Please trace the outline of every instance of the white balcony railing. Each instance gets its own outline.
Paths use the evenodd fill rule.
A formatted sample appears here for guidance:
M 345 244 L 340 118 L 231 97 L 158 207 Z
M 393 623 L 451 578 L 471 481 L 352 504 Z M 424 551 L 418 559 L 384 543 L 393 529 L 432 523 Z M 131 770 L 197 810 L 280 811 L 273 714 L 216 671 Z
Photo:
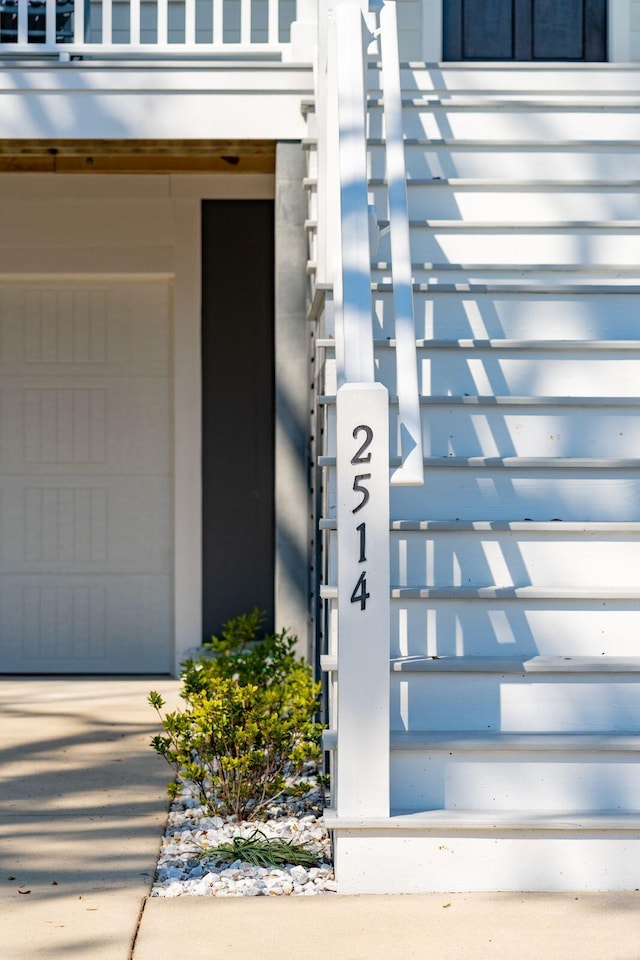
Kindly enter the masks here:
M 0 55 L 57 55 L 64 59 L 89 55 L 110 56 L 137 55 L 154 57 L 215 54 L 278 57 L 289 44 L 291 25 L 296 15 L 296 0 L 0 0 Z

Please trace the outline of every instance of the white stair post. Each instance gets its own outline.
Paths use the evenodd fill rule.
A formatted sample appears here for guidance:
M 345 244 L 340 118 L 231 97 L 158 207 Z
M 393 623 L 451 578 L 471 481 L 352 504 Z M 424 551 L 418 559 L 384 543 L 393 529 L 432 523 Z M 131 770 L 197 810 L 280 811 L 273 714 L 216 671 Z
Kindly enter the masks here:
M 382 383 L 346 383 L 337 392 L 338 559 L 338 710 L 337 807 L 338 817 L 389 816 L 389 633 L 390 627 L 389 540 L 388 393 Z
M 336 802 L 338 817 L 389 816 L 389 695 L 390 615 L 389 544 L 389 420 L 387 388 L 375 383 L 372 324 L 371 265 L 367 180 L 365 53 L 369 35 L 359 4 L 339 1 L 335 6 L 329 37 L 330 51 L 335 57 L 332 75 L 337 79 L 340 198 L 340 253 L 334 281 L 336 312 L 336 345 L 342 348 L 343 369 L 338 371 L 337 418 L 338 611 L 338 660 Z

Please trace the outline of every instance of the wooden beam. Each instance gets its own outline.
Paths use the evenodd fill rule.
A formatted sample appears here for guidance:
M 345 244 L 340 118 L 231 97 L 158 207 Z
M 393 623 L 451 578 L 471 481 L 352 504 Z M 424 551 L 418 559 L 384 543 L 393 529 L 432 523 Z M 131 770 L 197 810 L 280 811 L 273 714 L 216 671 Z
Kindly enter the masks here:
M 0 140 L 0 172 L 114 173 L 235 173 L 275 173 L 275 142 L 263 140 L 249 141 L 232 140 L 210 141 L 147 141 L 9 140 Z

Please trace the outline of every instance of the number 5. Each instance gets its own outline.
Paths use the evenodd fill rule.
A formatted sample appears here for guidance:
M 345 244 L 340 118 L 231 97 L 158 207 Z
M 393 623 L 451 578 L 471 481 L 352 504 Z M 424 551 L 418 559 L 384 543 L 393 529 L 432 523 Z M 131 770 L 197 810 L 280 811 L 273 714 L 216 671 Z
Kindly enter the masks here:
M 351 511 L 354 514 L 361 510 L 370 499 L 370 495 L 368 489 L 362 485 L 359 481 L 371 479 L 371 475 L 369 472 L 368 474 L 355 475 L 353 486 L 354 491 L 362 494 L 362 501 Z

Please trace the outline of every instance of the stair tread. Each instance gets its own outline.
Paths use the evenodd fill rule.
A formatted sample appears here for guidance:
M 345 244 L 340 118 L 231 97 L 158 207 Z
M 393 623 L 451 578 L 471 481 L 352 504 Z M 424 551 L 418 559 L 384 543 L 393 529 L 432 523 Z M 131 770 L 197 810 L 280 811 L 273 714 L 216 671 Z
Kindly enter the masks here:
M 638 140 L 601 139 L 563 139 L 551 138 L 542 140 L 538 139 L 507 139 L 448 137 L 404 137 L 403 141 L 405 146 L 427 147 L 431 148 L 440 146 L 472 149 L 481 148 L 494 148 L 499 150 L 524 148 L 544 151 L 549 149 L 560 148 L 571 150 L 580 149 L 601 149 L 609 151 L 613 148 L 618 149 L 626 149 L 637 152 L 639 148 Z M 384 146 L 386 141 L 383 137 L 369 137 L 366 142 L 370 146 Z
M 394 657 L 390 659 L 390 672 L 398 673 L 510 674 L 514 675 L 537 674 L 549 675 L 562 674 L 583 674 L 590 675 L 633 674 L 640 673 L 640 657 L 623 657 L 539 656 L 530 657 L 452 656 L 418 656 Z M 338 656 L 326 655 L 321 657 L 321 667 L 326 672 L 336 672 L 338 668 Z
M 328 829 L 421 830 L 440 829 L 463 830 L 469 829 L 488 830 L 499 828 L 510 830 L 547 830 L 572 831 L 617 829 L 640 830 L 640 814 L 614 811 L 590 812 L 583 813 L 558 811 L 551 812 L 518 810 L 504 811 L 446 810 L 392 811 L 391 817 L 340 817 L 334 809 L 329 808 L 324 811 L 323 819 Z
M 523 180 L 502 178 L 444 178 L 440 177 L 420 178 L 407 175 L 407 187 L 424 187 L 429 188 L 452 187 L 458 189 L 493 189 L 502 191 L 519 190 L 526 190 L 533 193 L 549 189 L 556 189 L 569 192 L 595 189 L 606 192 L 615 192 L 626 189 L 640 189 L 640 180 L 575 180 L 542 179 L 538 180 L 524 179 Z M 367 183 L 371 187 L 385 187 L 388 182 L 386 178 L 370 178 Z M 317 178 L 307 178 L 304 185 L 312 186 L 317 184 Z
M 423 187 L 427 188 L 452 187 L 458 189 L 493 189 L 502 191 L 521 190 L 536 192 L 548 189 L 556 189 L 567 192 L 597 189 L 607 192 L 615 192 L 627 189 L 640 189 L 640 180 L 621 180 L 601 179 L 583 180 L 533 179 L 490 178 L 482 177 L 472 178 L 414 177 L 407 173 L 407 187 Z M 368 187 L 385 187 L 389 184 L 387 178 L 368 178 Z M 310 188 L 317 187 L 318 177 L 307 177 L 303 179 L 303 186 Z
M 511 233 L 516 229 L 543 232 L 566 230 L 586 230 L 590 229 L 636 231 L 640 228 L 640 220 L 630 219 L 626 220 L 564 220 L 550 221 L 512 219 L 514 220 L 479 220 L 427 219 L 409 219 L 409 225 L 411 229 L 449 230 L 458 231 L 465 229 L 483 231 L 507 230 Z M 380 218 L 377 222 L 379 228 L 384 229 L 389 226 L 389 221 Z M 541 269 L 537 264 L 535 269 Z M 607 264 L 607 270 L 612 268 Z M 511 263 L 509 268 L 514 269 Z
M 468 731 L 455 731 L 391 730 L 389 740 L 391 749 L 401 751 L 426 751 L 430 749 L 437 751 L 485 752 L 508 752 L 517 751 L 540 752 L 550 751 L 557 752 L 640 752 L 640 732 L 612 732 L 608 731 L 583 733 L 531 732 L 515 733 Z M 337 731 L 330 729 L 323 732 L 324 749 L 335 749 L 337 742 Z
M 413 280 L 412 289 L 413 293 L 439 293 L 459 296 L 466 293 L 511 294 L 531 294 L 568 295 L 572 294 L 609 295 L 636 295 L 640 293 L 640 277 L 634 278 L 638 281 L 633 284 L 622 278 L 619 283 L 604 283 L 599 279 L 588 280 L 591 273 L 584 268 L 575 269 L 569 264 L 561 273 L 583 273 L 587 279 L 581 283 L 548 282 L 541 278 L 537 281 L 535 277 L 527 283 L 523 283 L 519 278 L 506 276 L 489 280 L 469 278 L 459 281 L 441 281 L 436 278 L 420 281 Z M 391 280 L 371 282 L 371 291 L 384 294 L 392 293 L 394 285 Z M 506 268 L 502 273 L 509 274 Z
M 392 672 L 501 672 L 522 674 L 577 673 L 595 674 L 630 673 L 640 673 L 640 657 L 627 657 L 535 656 L 530 658 L 514 657 L 406 657 L 393 658 L 390 662 Z
M 612 110 L 636 112 L 640 103 L 637 91 L 595 93 L 589 90 L 583 93 L 560 91 L 553 93 L 537 93 L 527 90 L 515 91 L 509 95 L 498 92 L 491 93 L 485 90 L 479 90 L 471 94 L 465 91 L 449 91 L 448 96 L 436 91 L 424 91 L 422 95 L 406 96 L 406 89 L 401 99 L 403 108 L 440 107 L 457 110 L 486 109 L 530 111 L 542 109 L 550 111 L 564 111 L 568 109 L 608 111 Z M 384 106 L 384 97 L 374 93 L 367 96 L 367 107 L 378 109 Z
M 425 468 L 470 468 L 545 469 L 640 469 L 640 458 L 554 457 L 486 457 L 480 456 L 464 457 L 450 456 L 434 457 L 424 456 L 423 461 Z M 317 465 L 328 467 L 336 465 L 336 456 L 319 456 Z M 390 457 L 391 466 L 398 465 L 400 461 L 398 457 Z
M 619 229 L 625 231 L 637 231 L 640 227 L 640 220 L 633 219 L 617 220 L 559 220 L 555 221 L 527 220 L 474 220 L 426 219 L 409 219 L 409 227 L 413 229 L 458 230 L 464 229 L 475 230 L 507 230 L 512 233 L 515 228 L 545 232 L 549 231 L 597 229 L 608 230 Z M 317 221 L 314 217 L 304 221 L 304 228 L 308 231 L 317 229 Z M 377 226 L 384 231 L 389 225 L 389 219 L 378 219 Z M 510 263 L 507 268 L 514 270 L 514 265 Z M 608 264 L 606 270 L 616 269 Z M 545 268 L 535 264 L 536 269 Z M 628 265 L 627 269 L 638 269 Z
M 640 586 L 636 588 L 589 588 L 546 586 L 484 586 L 480 587 L 458 586 L 445 586 L 433 587 L 419 586 L 403 587 L 391 585 L 390 590 L 391 599 L 418 599 L 469 600 L 478 599 L 519 600 L 572 600 L 595 601 L 618 601 L 633 602 L 640 601 Z M 322 585 L 320 589 L 321 598 L 334 599 L 338 597 L 337 585 Z
M 529 351 L 596 350 L 618 351 L 640 350 L 640 339 L 611 340 L 559 339 L 538 340 L 534 339 L 483 339 L 479 338 L 441 339 L 416 338 L 416 347 L 434 350 L 463 349 L 486 350 L 525 350 Z M 395 348 L 397 342 L 394 337 L 373 339 L 374 348 Z M 327 349 L 335 347 L 335 339 L 326 339 L 320 338 L 315 341 L 316 346 Z M 458 396 L 460 400 L 466 401 L 467 394 Z M 501 402 L 510 398 L 496 397 Z M 559 399 L 574 399 L 570 397 L 559 397 Z M 449 398 L 442 396 L 443 400 Z
M 578 263 L 571 263 L 563 264 L 553 263 L 545 264 L 519 263 L 500 264 L 494 263 L 462 263 L 447 261 L 441 262 L 412 262 L 411 267 L 413 271 L 452 273 L 461 271 L 468 272 L 479 272 L 507 274 L 534 273 L 547 272 L 551 273 L 586 272 L 607 277 L 611 274 L 627 274 L 631 277 L 638 277 L 639 273 L 638 266 L 627 264 L 585 265 Z M 392 266 L 391 261 L 372 261 L 371 270 L 390 270 Z
M 598 396 L 566 397 L 542 396 L 538 397 L 526 396 L 497 396 L 493 395 L 485 396 L 428 396 L 420 395 L 418 399 L 421 406 L 465 406 L 538 407 L 606 407 L 610 408 L 623 407 L 635 407 L 640 405 L 640 397 L 602 397 Z M 336 396 L 323 394 L 317 397 L 318 405 L 327 406 L 335 404 Z M 398 397 L 394 395 L 389 395 L 389 402 L 392 406 L 398 403 Z
M 612 533 L 618 535 L 626 533 L 633 534 L 640 533 L 640 521 L 566 521 L 560 520 L 538 521 L 529 520 L 517 521 L 495 521 L 417 520 L 391 519 L 390 530 L 394 531 L 473 532 L 512 532 L 543 533 L 551 532 L 555 534 L 572 533 Z M 337 530 L 337 519 L 326 517 L 319 521 L 320 530 Z

